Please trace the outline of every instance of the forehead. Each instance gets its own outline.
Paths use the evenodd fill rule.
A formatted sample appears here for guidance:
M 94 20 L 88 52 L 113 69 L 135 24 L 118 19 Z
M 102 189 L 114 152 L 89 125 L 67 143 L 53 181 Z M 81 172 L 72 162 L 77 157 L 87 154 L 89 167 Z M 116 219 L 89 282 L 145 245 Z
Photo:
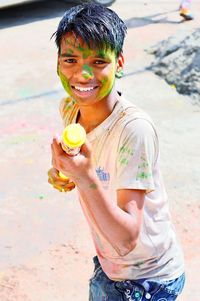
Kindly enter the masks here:
M 61 47 L 70 48 L 68 47 L 78 48 L 82 47 L 83 48 L 88 48 L 87 44 L 83 41 L 81 37 L 77 36 L 72 32 L 68 32 L 70 33 L 66 33 L 62 38 L 61 43 Z
M 106 49 L 106 47 L 103 49 L 93 48 L 89 48 L 89 46 L 85 43 L 81 37 L 77 36 L 72 32 L 68 33 L 67 33 L 62 37 L 61 44 L 61 52 L 66 51 L 70 53 L 75 52 L 80 52 L 80 53 L 89 55 L 98 54 L 98 55 L 103 57 L 109 55 L 109 56 L 114 54 L 114 52 L 109 49 Z

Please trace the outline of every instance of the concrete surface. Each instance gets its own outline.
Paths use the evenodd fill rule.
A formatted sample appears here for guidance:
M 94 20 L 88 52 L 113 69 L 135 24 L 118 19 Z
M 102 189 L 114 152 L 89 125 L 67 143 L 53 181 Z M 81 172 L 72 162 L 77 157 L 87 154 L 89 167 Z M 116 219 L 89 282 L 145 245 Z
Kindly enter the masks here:
M 58 110 L 58 105 L 64 94 L 56 74 L 56 49 L 53 42 L 50 38 L 66 8 L 70 6 L 58 1 L 37 1 L 37 2 L 0 11 L 1 29 L 0 35 L 1 43 L 0 53 L 1 61 L 0 121 L 0 164 L 1 168 L 0 187 L 0 301 L 63 301 L 75 299 L 79 301 L 87 300 L 88 280 L 92 272 L 91 258 L 94 252 L 87 225 L 80 209 L 75 191 L 65 194 L 54 191 L 47 182 L 47 171 L 51 165 L 50 144 L 53 135 L 63 129 Z M 185 289 L 178 301 L 199 301 L 200 291 L 198 280 L 198 272 L 200 268 L 200 238 L 199 234 L 200 224 L 199 219 L 200 207 L 199 168 L 200 164 L 199 153 L 200 145 L 199 132 L 200 128 L 199 107 L 192 105 L 190 99 L 179 95 L 174 88 L 167 85 L 164 81 L 145 69 L 153 59 L 145 50 L 156 43 L 170 36 L 186 31 L 190 32 L 199 27 L 200 13 L 200 2 L 194 0 L 193 5 L 195 20 L 182 23 L 177 11 L 178 1 L 146 1 L 118 0 L 112 7 L 128 24 L 128 35 L 125 46 L 126 68 L 124 77 L 116 83 L 129 99 L 147 111 L 153 118 L 157 126 L 160 138 L 161 148 L 162 168 L 174 222 L 185 252 L 187 280 Z

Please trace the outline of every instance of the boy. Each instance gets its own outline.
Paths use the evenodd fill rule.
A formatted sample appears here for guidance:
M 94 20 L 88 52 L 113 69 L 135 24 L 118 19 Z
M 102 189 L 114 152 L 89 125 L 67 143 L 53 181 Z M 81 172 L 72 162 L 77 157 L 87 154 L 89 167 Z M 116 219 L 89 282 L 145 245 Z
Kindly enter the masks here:
M 122 51 L 126 29 L 125 25 L 115 12 L 100 5 L 88 4 L 75 6 L 68 10 L 63 17 L 55 34 L 55 38 L 58 49 L 58 73 L 64 88 L 69 96 L 61 104 L 60 110 L 65 126 L 70 123 L 79 123 L 85 128 L 87 135 L 87 140 L 78 155 L 71 157 L 66 155 L 57 139 L 53 139 L 52 148 L 52 161 L 53 167 L 49 172 L 49 183 L 59 190 L 67 190 L 75 183 L 79 196 L 81 206 L 90 227 L 97 254 L 94 258 L 95 269 L 94 274 L 90 282 L 90 301 L 152 300 L 156 301 L 175 300 L 182 290 L 184 283 L 184 275 L 183 258 L 170 219 L 170 215 L 165 192 L 159 168 L 159 153 L 158 138 L 152 121 L 147 114 L 123 98 L 122 94 L 115 89 L 115 77 L 122 74 L 124 62 Z M 59 178 L 58 171 L 69 177 L 70 181 Z

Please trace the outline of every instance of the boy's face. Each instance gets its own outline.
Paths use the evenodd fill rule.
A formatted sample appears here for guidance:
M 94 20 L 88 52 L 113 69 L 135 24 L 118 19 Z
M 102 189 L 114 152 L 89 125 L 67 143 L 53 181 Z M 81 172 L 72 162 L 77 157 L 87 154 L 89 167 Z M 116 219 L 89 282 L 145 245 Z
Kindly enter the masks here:
M 82 105 L 90 105 L 106 98 L 112 90 L 114 84 L 116 71 L 118 67 L 122 67 L 123 63 L 123 58 L 121 54 L 117 60 L 114 51 L 108 50 L 91 49 L 83 42 L 81 38 L 76 39 L 73 33 L 68 33 L 63 38 L 61 42 L 60 52 L 58 56 L 58 73 L 64 88 L 70 96 Z

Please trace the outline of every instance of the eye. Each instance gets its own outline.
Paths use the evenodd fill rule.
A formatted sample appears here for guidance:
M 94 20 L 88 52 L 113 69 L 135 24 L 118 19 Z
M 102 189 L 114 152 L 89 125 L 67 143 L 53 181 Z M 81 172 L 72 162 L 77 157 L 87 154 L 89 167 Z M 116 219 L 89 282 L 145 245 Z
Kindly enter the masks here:
M 70 58 L 65 58 L 64 61 L 66 63 L 73 64 L 71 63 L 76 63 L 76 59 Z
M 94 63 L 96 65 L 101 65 L 106 64 L 106 61 L 102 60 L 95 60 Z

